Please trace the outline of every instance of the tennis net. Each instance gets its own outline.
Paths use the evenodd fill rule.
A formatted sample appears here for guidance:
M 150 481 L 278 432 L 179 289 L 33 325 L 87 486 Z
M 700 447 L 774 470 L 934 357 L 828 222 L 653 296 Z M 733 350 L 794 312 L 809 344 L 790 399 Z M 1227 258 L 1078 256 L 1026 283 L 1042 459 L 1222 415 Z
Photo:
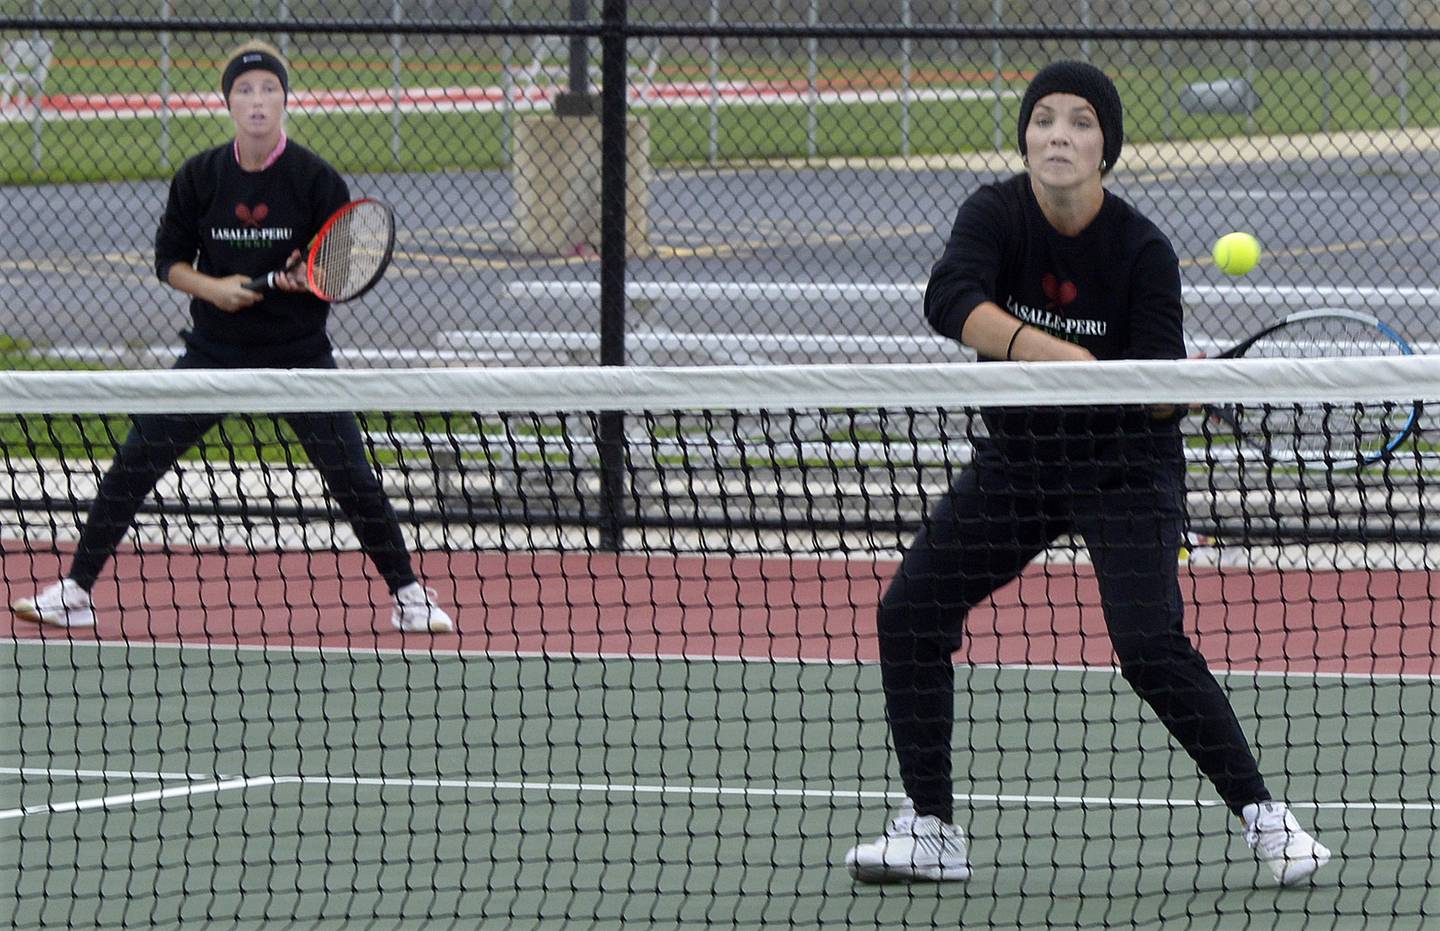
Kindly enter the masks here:
M 1440 387 L 1428 358 L 785 368 L 49 373 L 0 373 L 4 590 L 7 602 L 32 596 L 71 570 L 96 490 L 137 415 L 172 423 L 224 416 L 141 503 L 137 520 L 93 585 L 94 627 L 58 627 L 11 616 L 0 662 L 0 896 L 16 927 L 233 925 L 569 927 L 1147 927 L 1169 922 L 1381 921 L 1417 928 L 1434 909 L 1438 724 L 1433 446 L 1423 412 Z M 905 796 L 887 725 L 876 610 L 914 536 L 1019 549 L 1053 536 L 1013 581 L 971 609 L 955 657 L 954 804 L 975 872 L 967 883 L 869 886 L 850 879 L 846 850 L 880 833 Z M 1096 555 L 1113 551 L 1111 583 L 1139 576 L 1126 554 L 1173 547 L 1187 631 L 1223 687 L 1272 791 L 1337 854 L 1312 886 L 1277 892 L 1215 790 L 1122 676 L 1105 621 Z M 457 626 L 453 633 L 393 629 L 390 586 L 361 546 L 343 497 L 328 493 L 317 463 L 341 440 L 332 411 L 356 411 L 367 465 L 393 505 L 408 562 Z M 973 517 L 945 511 L 969 467 L 988 471 L 981 498 L 1005 503 Z M 1155 476 L 1180 476 L 1175 521 L 1156 492 Z M 142 429 L 147 456 L 172 455 Z

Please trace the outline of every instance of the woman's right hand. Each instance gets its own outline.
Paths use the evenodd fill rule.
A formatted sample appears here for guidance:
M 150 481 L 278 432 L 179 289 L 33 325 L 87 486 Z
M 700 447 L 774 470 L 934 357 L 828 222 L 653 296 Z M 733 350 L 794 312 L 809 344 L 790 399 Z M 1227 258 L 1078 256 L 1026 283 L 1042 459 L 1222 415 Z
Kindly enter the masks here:
M 221 310 L 232 313 L 238 312 L 261 301 L 263 297 L 262 293 L 245 288 L 245 284 L 250 281 L 250 276 L 238 274 L 215 279 L 206 299 Z

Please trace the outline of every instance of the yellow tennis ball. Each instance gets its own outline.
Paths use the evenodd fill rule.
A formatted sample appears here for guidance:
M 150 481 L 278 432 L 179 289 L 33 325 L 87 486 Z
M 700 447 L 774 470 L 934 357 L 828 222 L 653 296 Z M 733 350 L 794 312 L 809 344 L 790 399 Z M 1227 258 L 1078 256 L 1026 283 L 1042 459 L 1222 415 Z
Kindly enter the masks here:
M 1251 234 L 1243 232 L 1232 232 L 1219 237 L 1213 248 L 1213 257 L 1215 265 L 1226 274 L 1233 276 L 1245 275 L 1257 265 L 1261 255 L 1261 247 L 1259 241 Z

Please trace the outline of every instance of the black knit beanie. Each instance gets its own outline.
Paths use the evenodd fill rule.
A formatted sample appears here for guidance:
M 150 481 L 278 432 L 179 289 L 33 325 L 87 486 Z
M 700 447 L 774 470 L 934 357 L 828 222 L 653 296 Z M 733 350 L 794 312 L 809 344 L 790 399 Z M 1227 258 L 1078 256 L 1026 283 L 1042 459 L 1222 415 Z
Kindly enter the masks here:
M 1023 97 L 1019 114 L 1018 135 L 1018 148 L 1022 156 L 1027 155 L 1026 130 L 1035 104 L 1045 96 L 1056 93 L 1071 94 L 1085 99 L 1094 108 L 1104 139 L 1102 175 L 1108 173 L 1116 164 L 1123 145 L 1123 113 L 1118 91 L 1110 78 L 1097 68 L 1087 63 L 1076 61 L 1060 61 L 1047 66 L 1036 75 L 1029 85 Z

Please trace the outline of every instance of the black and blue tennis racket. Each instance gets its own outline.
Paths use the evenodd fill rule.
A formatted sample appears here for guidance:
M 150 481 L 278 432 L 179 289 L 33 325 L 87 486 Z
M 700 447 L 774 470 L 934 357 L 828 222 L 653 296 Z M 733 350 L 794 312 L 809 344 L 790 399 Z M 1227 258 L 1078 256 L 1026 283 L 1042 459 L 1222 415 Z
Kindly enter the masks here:
M 1322 466 L 1339 469 L 1358 469 L 1387 459 L 1413 434 L 1421 412 L 1417 402 L 1256 405 L 1205 405 L 1206 414 L 1229 429 L 1248 448 L 1261 454 L 1267 462 Z M 1414 349 L 1396 330 L 1370 314 L 1345 309 L 1329 308 L 1294 312 L 1220 354 L 1217 358 L 1328 358 L 1414 355 Z

